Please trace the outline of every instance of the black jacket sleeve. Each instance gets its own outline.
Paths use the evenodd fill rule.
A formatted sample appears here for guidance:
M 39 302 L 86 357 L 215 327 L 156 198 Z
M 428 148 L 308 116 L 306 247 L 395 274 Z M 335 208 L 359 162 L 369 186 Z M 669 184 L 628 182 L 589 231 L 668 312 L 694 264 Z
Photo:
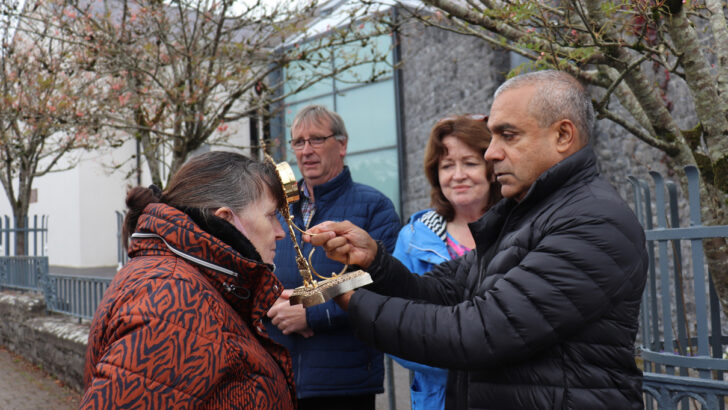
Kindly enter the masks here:
M 359 337 L 383 351 L 410 360 L 434 366 L 466 370 L 482 369 L 523 360 L 557 343 L 588 325 L 627 297 L 639 299 L 640 279 L 646 265 L 644 249 L 639 247 L 640 226 L 627 228 L 609 220 L 609 216 L 581 218 L 571 215 L 549 225 L 547 233 L 520 260 L 505 271 L 491 273 L 499 277 L 491 287 L 466 298 L 458 298 L 465 293 L 465 275 L 473 275 L 475 259 L 472 254 L 443 265 L 419 280 L 416 275 L 406 274 L 400 264 L 390 258 L 379 257 L 373 267 L 376 282 L 372 289 L 357 291 L 349 303 L 349 316 Z M 489 263 L 496 263 L 497 256 Z
M 382 243 L 378 243 L 378 252 L 368 271 L 375 282 L 365 288 L 382 295 L 423 301 L 439 305 L 453 305 L 458 303 L 462 300 L 465 289 L 465 281 L 468 267 L 471 261 L 465 261 L 465 257 L 448 261 L 435 267 L 432 271 L 422 275 L 412 273 L 398 260 L 386 252 Z M 466 257 L 474 259 L 475 253 Z

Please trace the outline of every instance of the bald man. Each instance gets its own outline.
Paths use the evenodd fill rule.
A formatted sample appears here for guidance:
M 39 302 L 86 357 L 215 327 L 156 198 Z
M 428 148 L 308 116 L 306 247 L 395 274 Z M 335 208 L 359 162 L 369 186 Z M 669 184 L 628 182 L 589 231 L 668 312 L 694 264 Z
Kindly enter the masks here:
M 493 137 L 484 158 L 492 162 L 504 199 L 470 226 L 477 249 L 458 259 L 446 262 L 423 276 L 412 274 L 362 230 L 346 222 L 327 222 L 314 227 L 305 239 L 325 248 L 330 258 L 357 264 L 371 273 L 375 284 L 337 298 L 337 302 L 346 309 L 357 337 L 385 352 L 420 363 L 450 369 L 446 397 L 446 409 L 642 409 L 642 374 L 634 361 L 634 343 L 648 262 L 644 234 L 634 214 L 608 183 L 598 175 L 595 155 L 589 143 L 594 116 L 589 96 L 578 81 L 562 71 L 542 71 L 514 77 L 497 89 L 488 122 Z

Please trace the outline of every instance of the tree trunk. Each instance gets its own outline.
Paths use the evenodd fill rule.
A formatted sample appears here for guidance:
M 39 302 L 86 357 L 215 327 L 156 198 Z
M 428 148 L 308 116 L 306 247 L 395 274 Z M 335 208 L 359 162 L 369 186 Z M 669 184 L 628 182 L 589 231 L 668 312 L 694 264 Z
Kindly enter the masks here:
M 14 218 L 15 250 L 13 256 L 23 256 L 27 255 L 26 248 L 26 242 L 27 235 L 25 230 L 27 227 L 27 210 L 17 209 L 14 206 L 13 213 Z
M 172 159 L 170 164 L 169 173 L 167 179 L 169 180 L 184 163 L 192 150 L 188 149 L 188 142 L 185 140 L 179 138 L 174 140 L 172 151 Z
M 728 317 L 728 243 L 725 238 L 711 238 L 703 241 L 704 251 L 710 275 L 721 305 L 724 314 Z M 714 188 L 713 189 L 707 188 L 707 196 L 701 192 L 701 214 L 704 225 L 728 225 L 728 213 L 726 209 L 725 195 L 720 191 Z
M 164 187 L 161 176 L 161 167 L 160 165 L 164 160 L 159 153 L 158 146 L 151 141 L 153 139 L 148 131 L 139 131 L 143 154 L 148 166 L 152 183 L 163 189 Z
M 700 170 L 701 217 L 704 225 L 728 225 L 728 206 L 725 201 L 727 185 L 726 185 L 720 164 L 726 160 L 725 140 L 728 133 L 728 120 L 723 109 L 726 105 L 725 96 L 721 96 L 719 88 L 720 81 L 716 82 L 716 77 L 711 74 L 711 65 L 702 53 L 702 45 L 694 27 L 682 8 L 678 13 L 666 16 L 669 33 L 678 49 L 682 54 L 686 82 L 693 93 L 696 111 L 705 143 L 709 148 L 707 154 L 697 143 L 692 148 L 694 157 L 702 166 Z M 723 313 L 728 315 L 728 245 L 725 238 L 711 238 L 704 241 L 704 252 L 711 277 L 720 300 Z M 726 34 L 720 26 L 718 33 Z M 723 43 L 719 48 L 726 47 Z
M 31 165 L 31 161 L 20 161 L 21 166 L 18 172 L 18 183 L 17 198 L 10 198 L 12 205 L 13 214 L 15 221 L 15 256 L 21 256 L 27 255 L 26 248 L 26 239 L 27 235 L 25 231 L 27 227 L 27 219 L 33 180 Z

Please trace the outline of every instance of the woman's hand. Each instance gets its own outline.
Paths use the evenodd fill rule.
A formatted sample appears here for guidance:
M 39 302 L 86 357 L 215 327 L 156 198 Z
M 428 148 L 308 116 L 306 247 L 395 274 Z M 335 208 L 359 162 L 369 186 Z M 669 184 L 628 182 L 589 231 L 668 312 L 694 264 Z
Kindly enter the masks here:
M 376 255 L 378 247 L 375 241 L 371 238 L 367 232 L 348 221 L 338 222 L 327 221 L 317 225 L 307 230 L 303 235 L 303 240 L 317 246 L 322 246 L 330 259 L 346 264 L 359 266 L 366 270 L 370 266 Z
M 267 313 L 267 316 L 272 319 L 272 324 L 276 326 L 284 335 L 288 335 L 292 333 L 298 333 L 306 338 L 313 336 L 313 330 L 308 327 L 305 310 L 302 305 L 291 305 L 289 299 L 293 291 L 291 290 L 285 290 Z

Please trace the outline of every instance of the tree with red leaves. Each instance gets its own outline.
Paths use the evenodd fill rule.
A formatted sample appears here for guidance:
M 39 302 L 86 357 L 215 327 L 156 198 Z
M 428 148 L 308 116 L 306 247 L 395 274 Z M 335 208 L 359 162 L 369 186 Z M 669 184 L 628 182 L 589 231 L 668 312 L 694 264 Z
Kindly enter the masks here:
M 391 27 L 361 13 L 363 19 L 371 18 L 366 30 L 356 29 L 363 22 L 358 17 L 333 29 L 325 36 L 306 35 L 307 24 L 319 15 L 317 1 L 299 5 L 283 2 L 270 6 L 261 1 L 178 0 L 172 1 L 140 0 L 52 0 L 63 17 L 61 24 L 66 39 L 84 45 L 87 65 L 106 78 L 109 85 L 104 103 L 108 106 L 106 125 L 121 131 L 140 142 L 143 155 L 154 183 L 164 187 L 166 176 L 173 174 L 191 153 L 204 145 L 225 145 L 230 134 L 227 124 L 254 113 L 266 115 L 272 104 L 323 79 L 360 64 L 385 60 L 388 53 L 375 50 L 369 53 L 360 53 L 332 70 L 330 50 L 339 46 L 364 43 L 371 36 L 390 31 Z M 297 64 L 309 67 L 304 77 L 277 82 L 271 75 L 285 68 L 290 76 Z M 364 80 L 371 80 L 386 73 L 380 70 Z
M 75 166 L 80 151 L 97 148 L 109 142 L 100 131 L 100 120 L 96 94 L 93 86 L 97 75 L 84 69 L 78 57 L 81 51 L 76 45 L 59 40 L 59 27 L 44 23 L 37 7 L 33 12 L 35 17 L 19 18 L 19 5 L 17 1 L 3 0 L 0 5 L 2 47 L 0 51 L 0 164 L 0 180 L 10 204 L 18 228 L 25 228 L 35 178 Z M 25 234 L 20 230 L 16 235 L 15 251 L 17 255 L 25 255 Z

